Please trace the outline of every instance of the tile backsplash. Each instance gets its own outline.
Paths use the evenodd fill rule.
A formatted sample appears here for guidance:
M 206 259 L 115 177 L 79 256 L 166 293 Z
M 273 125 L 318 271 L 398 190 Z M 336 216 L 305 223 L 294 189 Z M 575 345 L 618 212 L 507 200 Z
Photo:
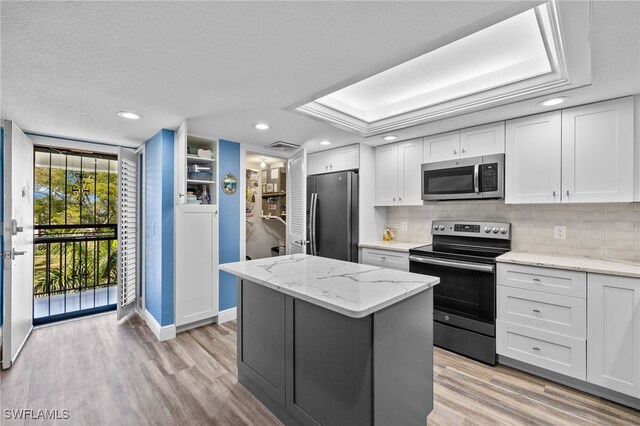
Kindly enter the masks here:
M 387 207 L 387 225 L 396 229 L 398 241 L 422 241 L 429 238 L 433 220 L 455 220 L 508 222 L 512 224 L 512 250 L 571 256 L 581 256 L 618 261 L 629 261 L 640 262 L 640 203 L 548 204 L 533 204 L 507 205 L 501 200 L 472 200 L 463 201 L 439 202 L 422 206 L 402 207 Z M 554 229 L 555 225 L 564 225 L 567 229 L 567 240 L 554 240 Z M 408 222 L 408 231 L 402 231 L 402 222 Z

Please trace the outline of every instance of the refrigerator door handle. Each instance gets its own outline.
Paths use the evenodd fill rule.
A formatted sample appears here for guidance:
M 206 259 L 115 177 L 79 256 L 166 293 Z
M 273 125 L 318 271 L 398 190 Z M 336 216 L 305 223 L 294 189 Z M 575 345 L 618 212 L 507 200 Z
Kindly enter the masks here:
M 312 217 L 311 215 L 312 225 L 312 234 L 311 238 L 312 252 L 313 255 L 317 255 L 317 245 L 316 230 L 317 212 L 318 194 L 313 192 L 312 196 L 313 204 Z
M 309 205 L 308 225 L 307 228 L 308 233 L 307 237 L 309 241 L 310 245 L 308 250 L 310 255 L 315 255 L 313 247 L 314 245 L 313 221 L 314 203 L 314 197 L 315 193 L 311 193 Z

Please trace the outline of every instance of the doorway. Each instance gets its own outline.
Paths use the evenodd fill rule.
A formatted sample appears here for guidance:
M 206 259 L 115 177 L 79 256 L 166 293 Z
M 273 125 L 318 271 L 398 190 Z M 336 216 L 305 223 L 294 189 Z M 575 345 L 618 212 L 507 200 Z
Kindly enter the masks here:
M 286 200 L 286 160 L 257 153 L 247 152 L 245 161 L 246 173 L 246 250 L 247 260 L 276 256 L 285 254 L 286 240 L 286 221 L 287 217 Z
M 75 151 L 35 146 L 34 151 L 34 269 L 33 324 L 37 325 L 116 309 L 117 296 L 118 234 L 118 157 L 113 155 Z

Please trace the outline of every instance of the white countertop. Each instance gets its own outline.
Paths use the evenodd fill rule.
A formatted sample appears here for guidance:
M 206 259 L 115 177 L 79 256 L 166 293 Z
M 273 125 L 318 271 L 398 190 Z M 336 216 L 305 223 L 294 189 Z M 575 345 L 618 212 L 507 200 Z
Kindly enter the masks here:
M 410 249 L 418 247 L 432 243 L 430 242 L 412 242 L 390 241 L 374 241 L 372 242 L 363 242 L 359 243 L 359 247 L 379 249 L 389 250 L 393 251 L 406 252 L 408 253 Z
M 295 254 L 240 262 L 220 264 L 221 270 L 292 296 L 350 317 L 359 318 L 364 317 L 436 285 L 439 281 L 438 277 L 424 275 L 302 254 Z
M 640 278 L 640 264 L 615 262 L 584 257 L 567 257 L 527 252 L 520 252 L 512 251 L 496 258 L 498 262 L 528 265 L 595 273 Z

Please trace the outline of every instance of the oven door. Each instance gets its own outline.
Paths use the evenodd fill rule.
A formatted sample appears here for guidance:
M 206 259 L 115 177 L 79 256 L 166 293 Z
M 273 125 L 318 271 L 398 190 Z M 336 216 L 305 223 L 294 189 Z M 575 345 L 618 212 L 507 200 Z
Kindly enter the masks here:
M 440 283 L 434 287 L 434 321 L 493 337 L 495 336 L 495 300 L 496 294 L 495 271 L 495 264 L 453 260 L 430 257 L 409 255 L 411 272 L 440 277 Z
M 479 165 L 482 161 L 481 157 L 472 158 L 439 162 L 422 164 L 421 173 L 422 199 L 427 201 L 440 200 L 482 198 L 479 186 Z

